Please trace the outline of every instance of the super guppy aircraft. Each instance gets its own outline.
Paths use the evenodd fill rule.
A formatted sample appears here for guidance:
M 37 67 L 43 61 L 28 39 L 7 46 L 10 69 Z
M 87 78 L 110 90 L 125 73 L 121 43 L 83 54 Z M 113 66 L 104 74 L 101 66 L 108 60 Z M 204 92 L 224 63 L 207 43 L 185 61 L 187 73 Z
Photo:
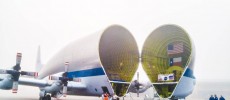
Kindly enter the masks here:
M 40 88 L 40 100 L 49 100 L 52 96 L 57 98 L 67 94 L 70 95 L 100 96 L 106 92 L 111 95 L 115 94 L 119 96 L 123 96 L 126 92 L 137 69 L 138 65 L 139 55 L 138 48 L 136 42 L 134 38 L 128 30 L 121 26 L 117 25 L 113 25 L 105 29 L 100 32 L 96 33 L 71 43 L 62 49 L 48 61 L 45 65 L 41 67 L 42 64 L 39 65 L 40 59 L 36 60 L 38 61 L 36 68 L 39 73 L 36 79 L 30 78 L 24 78 L 19 76 L 25 75 L 30 76 L 37 76 L 36 72 L 31 72 L 21 71 L 21 67 L 20 65 L 22 53 L 18 53 L 17 56 L 16 65 L 12 69 L 8 70 L 1 69 L 0 73 L 8 75 L 1 79 L 0 84 L 0 89 L 12 89 L 14 94 L 16 93 L 18 84 L 33 86 Z M 53 81 L 52 83 L 46 80 L 44 79 L 48 77 Z M 54 74 L 59 74 L 59 76 L 49 76 Z
M 137 44 L 134 38 L 128 30 L 121 26 L 117 25 L 113 25 L 99 32 L 73 42 L 69 44 L 62 49 L 55 55 L 44 65 L 40 63 L 40 49 L 39 52 L 35 72 L 21 71 L 21 67 L 20 64 L 22 55 L 19 53 L 17 54 L 16 65 L 10 70 L 0 69 L 0 74 L 5 74 L 4 77 L 0 78 L 0 89 L 8 90 L 12 89 L 13 93 L 17 92 L 18 83 L 22 85 L 26 85 L 38 87 L 40 88 L 40 100 L 49 100 L 53 97 L 58 98 L 62 96 L 71 95 L 100 96 L 106 92 L 112 95 L 124 96 L 127 92 L 129 87 L 130 92 L 143 92 L 150 87 L 148 84 L 141 83 L 138 81 L 131 82 L 139 64 L 139 58 L 141 57 L 142 64 L 152 84 L 161 98 L 184 98 L 192 92 L 195 80 L 193 73 L 194 50 L 193 45 L 187 33 L 180 27 L 173 25 L 164 25 L 152 32 L 145 42 L 140 57 L 139 54 Z M 32 76 L 37 78 L 25 78 L 20 76 Z

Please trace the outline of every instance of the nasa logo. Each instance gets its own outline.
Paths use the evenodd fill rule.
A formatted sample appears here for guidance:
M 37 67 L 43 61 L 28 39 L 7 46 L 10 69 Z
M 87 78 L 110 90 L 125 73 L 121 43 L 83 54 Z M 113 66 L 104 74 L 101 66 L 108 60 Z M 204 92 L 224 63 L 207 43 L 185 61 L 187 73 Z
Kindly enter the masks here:
M 167 79 L 167 77 L 164 77 L 165 82 Z

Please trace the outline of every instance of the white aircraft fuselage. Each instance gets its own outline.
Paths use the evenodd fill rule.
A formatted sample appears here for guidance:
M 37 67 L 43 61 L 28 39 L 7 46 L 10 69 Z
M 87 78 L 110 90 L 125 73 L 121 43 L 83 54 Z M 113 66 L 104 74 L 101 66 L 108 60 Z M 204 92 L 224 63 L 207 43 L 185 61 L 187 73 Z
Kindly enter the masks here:
M 102 63 L 103 59 L 113 59 L 112 63 L 124 64 L 128 62 L 123 61 L 123 63 L 120 61 L 115 61 L 115 60 L 119 59 L 120 55 L 128 55 L 122 53 L 126 50 L 133 49 L 128 51 L 133 51 L 128 54 L 134 54 L 138 55 L 137 46 L 135 41 L 129 31 L 124 28 L 116 25 L 109 27 L 103 31 L 89 36 L 80 40 L 74 41 L 65 47 L 50 59 L 47 64 L 45 64 L 39 72 L 38 79 L 42 79 L 56 73 L 64 72 L 65 68 L 64 66 L 65 62 L 69 62 L 68 73 L 68 78 L 74 78 L 76 83 L 69 83 L 69 85 L 73 84 L 84 84 L 86 87 L 86 89 L 70 89 L 67 94 L 78 95 L 78 94 L 82 95 L 99 96 L 108 90 L 109 94 L 112 95 L 114 94 L 114 90 L 110 81 L 126 82 L 131 82 L 132 77 L 129 77 L 129 81 L 127 81 L 119 77 L 118 80 L 113 79 L 109 79 L 108 76 L 113 69 L 105 69 Z M 110 54 L 112 50 L 104 50 L 102 53 L 102 49 L 111 48 L 121 52 L 114 55 Z M 124 60 L 129 60 L 137 63 L 138 60 L 128 59 Z M 134 49 L 127 47 L 130 45 L 134 45 Z M 133 66 L 134 71 L 138 66 Z M 106 88 L 108 89 L 103 91 L 102 88 Z M 102 40 L 106 38 L 108 40 Z M 118 41 L 124 41 L 125 43 Z M 124 49 L 123 51 L 120 49 Z M 105 56 L 104 58 L 101 56 Z M 133 59 L 138 59 L 138 58 Z M 132 76 L 134 75 L 129 75 Z

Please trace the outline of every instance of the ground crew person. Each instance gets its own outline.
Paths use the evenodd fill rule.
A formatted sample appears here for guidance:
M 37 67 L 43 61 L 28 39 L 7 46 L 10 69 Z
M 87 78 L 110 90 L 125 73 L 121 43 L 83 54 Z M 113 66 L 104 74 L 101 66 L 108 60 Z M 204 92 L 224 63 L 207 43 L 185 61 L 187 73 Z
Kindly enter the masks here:
M 108 93 L 105 93 L 104 96 L 104 100 L 109 100 L 109 96 Z
M 215 100 L 212 94 L 211 97 L 210 96 L 209 100 Z
M 219 99 L 220 100 L 225 100 L 225 98 L 221 95 Z
M 218 100 L 218 98 L 216 94 L 214 96 L 214 100 Z

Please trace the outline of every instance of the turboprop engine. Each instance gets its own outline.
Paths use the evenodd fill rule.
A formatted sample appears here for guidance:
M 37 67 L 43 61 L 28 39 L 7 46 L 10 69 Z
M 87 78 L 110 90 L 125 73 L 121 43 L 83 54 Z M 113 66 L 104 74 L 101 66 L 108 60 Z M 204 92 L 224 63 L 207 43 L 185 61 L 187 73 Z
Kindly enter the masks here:
M 43 78 L 49 75 L 54 74 L 58 72 L 62 72 L 66 69 L 62 66 L 64 62 L 69 62 L 68 73 L 68 78 L 81 77 L 85 77 L 93 75 L 98 76 L 96 75 L 101 75 L 105 74 L 107 77 L 107 81 L 110 81 L 110 86 L 113 90 L 114 94 L 121 96 L 125 95 L 133 77 L 137 69 L 139 60 L 139 55 L 138 48 L 136 42 L 134 38 L 128 30 L 121 26 L 113 25 L 100 32 L 93 34 L 79 40 L 74 41 L 65 47 L 54 56 L 44 67 L 39 73 L 39 78 Z M 73 72 L 78 72 L 76 74 Z
M 194 47 L 190 38 L 188 34 L 181 27 L 174 25 L 163 25 L 152 32 L 148 37 L 145 42 L 143 46 L 141 58 L 142 58 L 142 65 L 149 78 L 152 83 L 158 94 L 161 98 L 162 98 L 185 97 L 191 93 L 193 89 L 195 78 L 193 74 L 194 50 Z

